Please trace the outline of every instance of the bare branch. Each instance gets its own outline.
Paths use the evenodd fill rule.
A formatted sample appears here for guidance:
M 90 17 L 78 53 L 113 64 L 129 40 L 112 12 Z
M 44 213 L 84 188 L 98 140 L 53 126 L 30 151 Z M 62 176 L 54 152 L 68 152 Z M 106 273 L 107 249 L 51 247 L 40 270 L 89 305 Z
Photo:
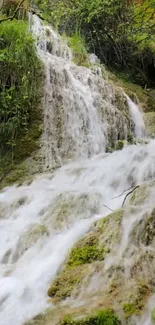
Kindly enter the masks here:
M 139 188 L 139 185 L 138 185 L 134 187 L 131 191 L 127 193 L 123 201 L 122 206 L 123 207 L 125 203 L 128 196 L 132 193 L 138 188 Z
M 133 186 L 131 186 L 131 187 L 125 190 L 120 194 L 115 197 L 114 197 L 110 199 L 115 199 L 121 196 L 126 192 L 133 188 Z

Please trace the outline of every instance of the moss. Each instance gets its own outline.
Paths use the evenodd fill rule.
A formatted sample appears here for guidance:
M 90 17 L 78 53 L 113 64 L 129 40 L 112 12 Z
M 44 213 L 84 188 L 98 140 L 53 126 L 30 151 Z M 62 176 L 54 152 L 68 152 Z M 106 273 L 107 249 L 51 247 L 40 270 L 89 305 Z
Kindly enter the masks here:
M 103 231 L 107 229 L 108 225 L 108 223 L 112 222 L 114 225 L 114 221 L 119 224 L 121 223 L 119 222 L 121 222 L 124 215 L 124 211 L 123 209 L 119 209 L 115 211 L 109 215 L 105 218 L 100 220 L 98 223 L 99 229 L 100 227 Z
M 81 318 L 78 320 L 74 320 L 70 317 L 66 317 L 61 323 L 63 325 L 100 325 L 120 325 L 121 323 L 118 317 L 112 309 L 104 309 L 106 310 L 99 311 L 96 315 L 90 316 L 86 318 Z
M 154 208 L 151 214 L 151 215 L 146 218 L 146 221 L 143 226 L 143 229 L 141 229 L 141 239 L 142 243 L 143 243 L 147 246 L 151 245 L 155 237 L 155 210 Z
M 0 183 L 0 189 L 4 187 L 6 187 L 15 183 L 21 184 L 19 183 L 26 181 L 24 180 L 29 180 L 30 178 L 26 164 L 23 161 L 23 163 L 15 165 L 9 168 L 13 169 L 6 175 L 3 178 Z
M 130 204 L 135 205 L 140 205 L 147 200 L 149 192 L 148 186 L 147 185 L 143 185 L 141 186 L 135 190 L 133 194 L 132 194 L 130 199 L 129 202 Z
M 150 293 L 150 289 L 149 285 L 144 282 L 140 281 L 137 284 L 136 291 L 133 296 L 131 293 L 130 301 L 128 302 L 123 303 L 123 310 L 125 314 L 126 319 L 130 318 L 133 315 L 138 315 L 141 311 L 145 305 L 147 299 Z
M 153 323 L 155 323 L 155 308 L 154 308 L 151 313 L 151 318 Z
M 103 260 L 106 252 L 103 246 L 102 247 L 98 247 L 98 241 L 97 237 L 89 237 L 87 241 L 83 241 L 74 248 L 72 250 L 70 254 L 69 259 L 67 265 L 69 266 L 73 266 L 87 264 L 94 262 L 94 261 Z
M 147 112 L 149 113 L 145 113 L 146 125 L 147 132 L 148 136 L 155 136 L 155 112 Z
M 68 268 L 70 267 L 65 268 L 53 283 L 51 287 L 50 287 L 48 291 L 48 295 L 53 298 L 54 298 L 55 301 L 57 301 L 65 299 L 71 295 L 72 291 L 77 284 L 82 280 L 85 274 L 85 268 L 84 268 L 81 266 L 75 266 L 77 267 Z
M 75 33 L 70 39 L 69 37 L 69 44 L 72 50 L 73 54 L 73 60 L 77 65 L 84 66 L 88 68 L 89 66 L 88 54 L 86 49 L 84 40 L 80 34 L 79 33 Z
M 138 312 L 136 305 L 132 303 L 124 303 L 123 305 L 123 309 L 125 314 L 125 318 L 128 318 L 135 314 L 139 313 Z
M 116 150 L 122 150 L 124 146 L 124 142 L 120 140 L 116 143 Z

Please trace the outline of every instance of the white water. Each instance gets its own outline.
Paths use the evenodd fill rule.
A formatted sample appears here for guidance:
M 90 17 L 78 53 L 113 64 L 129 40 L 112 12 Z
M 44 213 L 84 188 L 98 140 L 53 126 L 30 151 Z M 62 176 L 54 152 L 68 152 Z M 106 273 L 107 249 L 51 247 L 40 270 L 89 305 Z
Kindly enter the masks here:
M 140 109 L 139 105 L 135 103 L 127 96 L 127 98 L 131 114 L 133 120 L 135 125 L 135 134 L 137 138 L 144 138 L 146 135 L 145 129 L 145 125 L 141 110 Z
M 34 16 L 34 22 L 32 28 L 34 34 L 38 39 L 38 52 L 45 66 L 46 72 L 46 79 L 44 103 L 44 133 L 42 142 L 45 170 L 50 170 L 51 167 L 60 166 L 70 159 L 84 158 L 104 152 L 106 147 L 120 139 L 127 139 L 127 135 L 132 127 L 132 121 L 129 116 L 129 111 L 126 97 L 121 89 L 117 91 L 107 80 L 102 78 L 96 67 L 93 71 L 84 67 L 79 67 L 72 62 L 72 54 L 65 41 L 62 41 L 60 37 L 49 27 L 41 25 L 39 18 Z
M 89 69 L 77 67 L 71 63 L 71 54 L 68 48 L 50 28 L 53 38 L 52 54 L 46 53 L 47 42 L 42 38 L 39 42 L 39 52 L 46 66 L 47 79 L 45 92 L 48 99 L 48 105 L 45 97 L 45 130 L 43 142 L 43 148 L 45 160 L 45 168 L 53 166 L 56 162 L 62 164 L 64 154 L 71 149 L 71 155 L 76 161 L 67 164 L 54 173 L 40 176 L 30 185 L 24 185 L 20 187 L 13 186 L 0 192 L 0 281 L 0 325 L 20 325 L 45 309 L 48 305 L 47 290 L 66 259 L 70 250 L 78 239 L 82 237 L 89 229 L 94 221 L 109 214 L 110 210 L 106 206 L 114 210 L 122 206 L 124 195 L 112 199 L 130 187 L 151 179 L 155 179 L 155 141 L 150 142 L 147 146 L 129 146 L 120 151 L 105 155 L 104 150 L 108 136 L 108 123 L 101 120 L 98 109 L 98 105 L 101 101 L 113 116 L 116 127 L 118 108 L 113 106 L 114 96 L 114 88 L 110 88 L 109 84 L 105 81 L 98 80 L 96 75 L 92 80 L 92 74 Z M 57 131 L 54 125 L 53 113 L 52 109 L 56 109 L 55 97 L 59 94 L 61 88 L 64 90 L 61 94 L 65 113 L 62 126 L 63 130 L 62 134 L 62 147 L 57 144 Z M 25 245 L 24 238 L 34 227 L 39 229 L 43 224 L 48 230 L 36 239 L 32 239 L 29 244 Z M 46 31 L 35 17 L 35 34 Z M 85 135 L 81 128 L 81 123 L 88 123 L 87 131 Z M 94 84 L 92 89 L 87 85 L 89 76 L 91 77 L 90 82 Z M 100 93 L 95 87 L 103 86 Z M 123 128 L 124 135 L 127 129 L 126 124 Z M 54 82 L 49 82 L 49 77 L 54 78 Z M 93 156 L 88 159 L 88 155 Z M 94 85 L 96 81 L 98 86 Z

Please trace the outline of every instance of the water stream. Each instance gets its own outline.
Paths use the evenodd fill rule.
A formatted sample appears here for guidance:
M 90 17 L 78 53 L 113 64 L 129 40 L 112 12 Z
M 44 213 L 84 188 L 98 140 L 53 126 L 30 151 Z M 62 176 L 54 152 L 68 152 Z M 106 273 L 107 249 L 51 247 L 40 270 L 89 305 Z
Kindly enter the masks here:
M 29 319 L 45 310 L 48 305 L 47 289 L 62 266 L 74 244 L 87 232 L 94 221 L 107 215 L 113 210 L 121 207 L 125 194 L 118 196 L 122 192 L 131 187 L 151 179 L 155 179 L 155 141 L 150 141 L 148 145 L 134 145 L 125 147 L 122 151 L 116 151 L 111 154 L 105 153 L 108 137 L 108 130 L 110 123 L 114 122 L 114 137 L 118 136 L 117 123 L 121 123 L 124 139 L 127 135 L 127 123 L 125 117 L 120 118 L 121 114 L 115 104 L 115 92 L 108 82 L 99 76 L 92 73 L 89 69 L 78 67 L 72 63 L 72 55 L 70 49 L 50 27 L 42 26 L 39 20 L 35 15 L 33 29 L 34 34 L 39 36 L 42 32 L 42 37 L 38 41 L 38 51 L 45 65 L 46 74 L 45 97 L 44 101 L 45 109 L 44 132 L 42 142 L 42 147 L 45 167 L 45 171 L 56 165 L 63 166 L 54 172 L 38 175 L 30 185 L 14 186 L 5 189 L 0 192 L 0 297 L 0 325 L 22 325 Z M 136 111 L 133 119 L 136 126 L 136 135 L 141 138 L 143 126 L 141 115 L 136 104 L 130 103 Z M 102 117 L 98 108 L 102 106 L 111 113 L 113 120 Z M 46 41 L 49 36 L 52 41 L 51 45 Z M 61 108 L 64 114 L 57 120 L 57 116 L 62 115 Z

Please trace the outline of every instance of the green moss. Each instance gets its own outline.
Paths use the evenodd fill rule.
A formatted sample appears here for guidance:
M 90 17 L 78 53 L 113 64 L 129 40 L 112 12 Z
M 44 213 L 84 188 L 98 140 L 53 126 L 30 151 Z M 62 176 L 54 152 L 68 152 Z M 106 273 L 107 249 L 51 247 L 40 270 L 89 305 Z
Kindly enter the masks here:
M 98 247 L 98 239 L 95 237 L 90 237 L 87 242 L 84 241 L 74 248 L 72 250 L 70 254 L 69 259 L 67 265 L 70 266 L 74 266 L 92 263 L 92 262 L 100 260 L 103 260 L 106 252 L 103 246 L 102 247 Z
M 130 204 L 135 205 L 140 205 L 147 200 L 149 192 L 149 189 L 147 185 L 143 185 L 141 186 L 135 190 L 133 194 L 131 196 L 130 201 L 129 199 Z
M 155 308 L 154 308 L 151 313 L 151 318 L 153 323 L 155 323 Z
M 119 225 L 120 223 L 121 222 L 124 215 L 124 211 L 123 209 L 119 209 L 115 211 L 102 220 L 102 218 L 98 223 L 99 229 L 101 228 L 103 232 L 106 231 L 107 227 L 108 229 L 108 224 L 110 223 L 114 224 L 114 222 L 118 223 Z
M 19 164 L 12 166 L 11 167 L 12 170 L 1 180 L 0 185 L 0 189 L 7 186 L 14 184 L 12 183 L 17 183 L 19 184 L 30 177 L 28 175 L 28 170 L 26 164 L 24 163 L 20 163 L 22 164 Z
M 124 142 L 120 140 L 116 143 L 116 150 L 122 150 L 124 146 Z
M 85 45 L 84 39 L 82 37 L 79 33 L 75 33 L 70 39 L 69 37 L 69 44 L 73 52 L 73 59 L 76 64 L 79 65 L 87 67 L 89 67 L 89 64 L 87 51 Z
M 123 308 L 125 315 L 125 317 L 128 318 L 135 314 L 139 313 L 138 312 L 136 305 L 132 303 L 125 303 L 123 304 Z
M 84 276 L 85 272 L 85 268 L 84 268 L 80 266 L 75 266 L 77 267 L 68 268 L 70 267 L 65 268 L 53 283 L 51 287 L 49 288 L 48 293 L 49 296 L 55 299 L 55 301 L 63 300 L 71 295 L 72 291 L 77 284 L 80 283 L 80 282 Z
M 145 113 L 146 125 L 147 132 L 148 136 L 155 136 L 155 112 L 147 112 L 149 113 Z
M 150 289 L 149 285 L 144 282 L 139 281 L 139 283 L 137 283 L 136 291 L 133 296 L 131 293 L 130 301 L 128 302 L 123 303 L 123 308 L 125 315 L 125 316 L 127 319 L 131 317 L 133 315 L 138 315 L 141 311 L 145 305 L 147 299 L 150 293 Z
M 118 317 L 112 309 L 104 309 L 106 310 L 99 311 L 96 315 L 87 317 L 88 318 L 81 318 L 78 320 L 73 320 L 72 318 L 68 317 L 67 317 L 60 323 L 63 325 L 100 325 L 120 325 L 121 323 Z

